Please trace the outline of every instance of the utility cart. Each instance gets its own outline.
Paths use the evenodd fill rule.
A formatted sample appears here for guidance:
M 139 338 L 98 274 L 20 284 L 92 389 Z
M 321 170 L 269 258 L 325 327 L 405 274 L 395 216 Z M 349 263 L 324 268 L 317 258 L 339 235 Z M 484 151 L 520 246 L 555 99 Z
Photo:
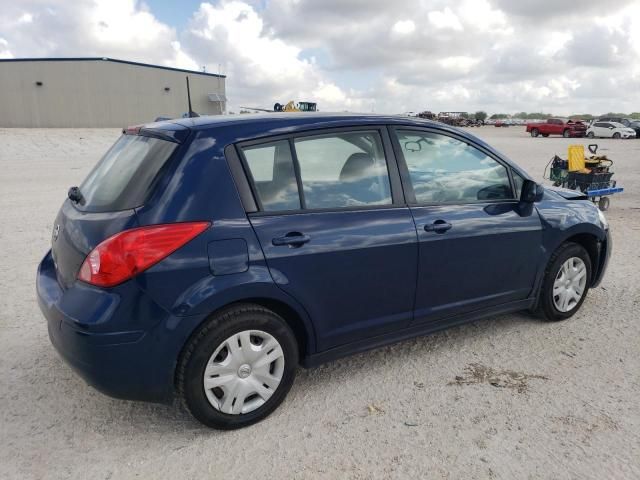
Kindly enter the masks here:
M 556 186 L 581 191 L 595 203 L 597 203 L 600 210 L 605 211 L 609 208 L 610 201 L 609 197 L 614 194 L 623 192 L 623 188 L 617 186 L 616 180 L 611 180 L 614 173 L 611 169 L 613 162 L 604 155 L 597 155 L 598 144 L 590 144 L 588 148 L 592 155 L 588 158 L 585 157 L 583 145 L 570 145 L 568 152 L 568 159 L 562 159 L 556 155 L 550 161 L 545 168 L 544 178 L 549 179 Z

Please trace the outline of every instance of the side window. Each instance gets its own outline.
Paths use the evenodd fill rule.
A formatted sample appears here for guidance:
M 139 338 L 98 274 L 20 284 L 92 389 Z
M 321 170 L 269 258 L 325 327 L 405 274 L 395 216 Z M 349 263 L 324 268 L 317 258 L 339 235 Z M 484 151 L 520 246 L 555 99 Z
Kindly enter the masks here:
M 505 167 L 478 149 L 454 138 L 434 133 L 398 130 L 397 134 L 399 143 L 408 168 L 417 203 L 462 203 L 489 200 L 512 199 L 513 196 L 507 171 Z
M 242 150 L 253 179 L 257 195 L 264 211 L 296 210 L 300 208 L 300 203 L 293 161 L 288 141 L 284 140 L 243 148 Z
M 368 205 L 383 205 L 392 204 L 388 171 L 381 140 L 377 132 L 359 131 L 357 132 L 339 133 L 317 136 L 296 138 L 294 142 L 298 161 L 306 208 L 311 209 L 363 206 Z

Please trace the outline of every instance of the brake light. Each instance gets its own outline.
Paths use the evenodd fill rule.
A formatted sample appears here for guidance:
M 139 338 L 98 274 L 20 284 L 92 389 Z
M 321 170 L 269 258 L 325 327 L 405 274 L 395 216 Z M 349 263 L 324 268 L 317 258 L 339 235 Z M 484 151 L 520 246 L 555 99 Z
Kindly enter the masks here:
M 78 279 L 97 286 L 106 287 L 114 286 L 127 280 L 149 268 L 160 261 L 197 236 L 210 226 L 210 222 L 190 222 L 147 226 L 124 231 L 106 239 L 97 246 L 88 254 L 81 267 L 78 274 Z

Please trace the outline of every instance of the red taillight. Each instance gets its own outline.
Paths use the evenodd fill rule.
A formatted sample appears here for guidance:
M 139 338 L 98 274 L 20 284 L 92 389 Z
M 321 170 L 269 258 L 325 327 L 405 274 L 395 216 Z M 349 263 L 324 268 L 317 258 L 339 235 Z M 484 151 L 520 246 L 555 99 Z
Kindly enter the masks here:
M 169 255 L 201 233 L 210 226 L 210 222 L 191 222 L 148 226 L 124 231 L 105 240 L 90 252 L 84 261 L 78 274 L 78 279 L 97 286 L 108 287 L 114 286 L 127 280 L 150 267 Z

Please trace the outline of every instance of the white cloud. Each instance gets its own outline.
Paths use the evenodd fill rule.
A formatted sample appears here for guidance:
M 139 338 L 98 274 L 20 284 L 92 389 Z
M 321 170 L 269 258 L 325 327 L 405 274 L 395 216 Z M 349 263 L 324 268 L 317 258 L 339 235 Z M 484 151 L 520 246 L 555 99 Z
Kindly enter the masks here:
M 621 0 L 603 10 L 600 0 L 583 0 L 579 6 L 550 0 L 517 3 L 511 0 L 406 0 L 399 4 L 382 0 L 222 0 L 200 4 L 182 29 L 162 22 L 142 0 L 22 0 L 18 2 L 4 2 L 0 14 L 0 58 L 51 56 L 106 56 L 195 69 L 226 73 L 231 110 L 243 106 L 267 107 L 291 100 L 317 101 L 322 111 L 339 110 L 393 112 L 429 110 L 550 111 L 558 114 L 591 111 L 637 111 L 640 104 L 640 2 Z
M 392 30 L 394 33 L 403 35 L 412 33 L 415 31 L 416 27 L 415 23 L 411 20 L 399 20 L 393 25 Z
M 8 42 L 4 38 L 0 38 L 0 58 L 4 59 L 13 58 L 13 54 L 11 52 L 8 47 Z
M 431 25 L 439 29 L 445 29 L 449 28 L 458 31 L 462 31 L 463 27 L 457 15 L 447 6 L 443 11 L 432 11 L 428 13 L 428 19 Z

